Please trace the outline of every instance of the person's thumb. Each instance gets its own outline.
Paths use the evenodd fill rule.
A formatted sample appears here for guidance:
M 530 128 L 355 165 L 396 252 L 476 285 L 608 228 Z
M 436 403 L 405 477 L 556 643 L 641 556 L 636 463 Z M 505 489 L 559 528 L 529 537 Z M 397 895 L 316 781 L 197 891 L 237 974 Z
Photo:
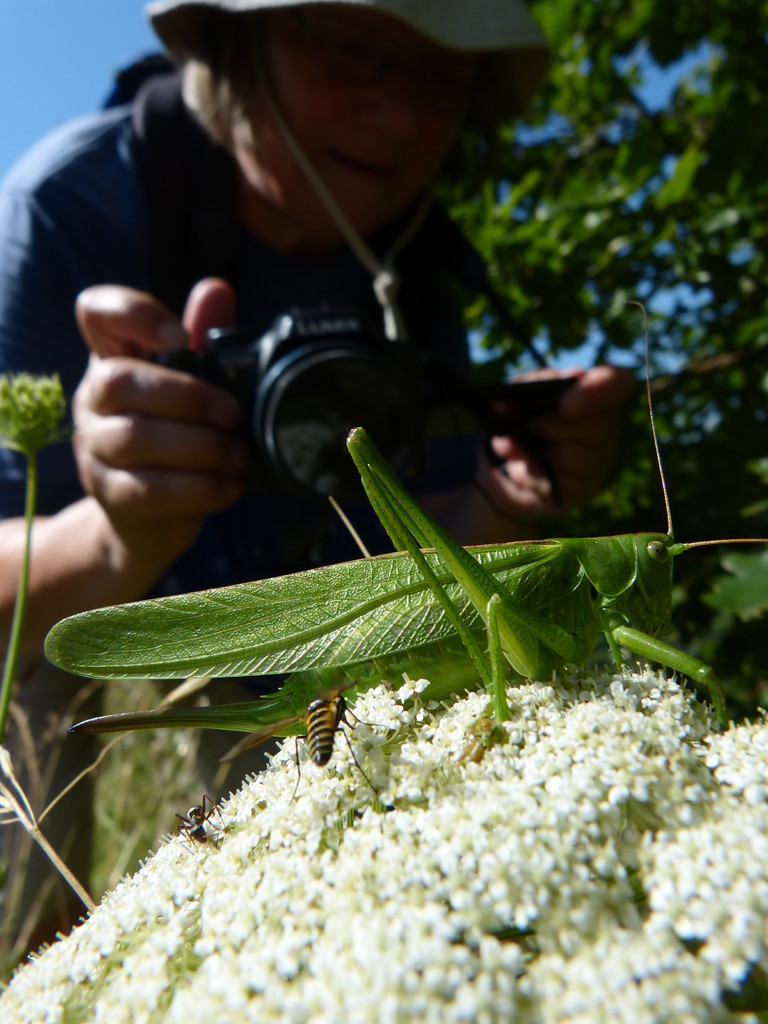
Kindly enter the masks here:
M 182 322 L 189 335 L 189 347 L 196 351 L 203 351 L 206 346 L 205 340 L 207 331 L 215 327 L 232 327 L 236 322 L 236 298 L 234 290 L 228 282 L 219 278 L 204 278 L 193 287 L 186 302 Z

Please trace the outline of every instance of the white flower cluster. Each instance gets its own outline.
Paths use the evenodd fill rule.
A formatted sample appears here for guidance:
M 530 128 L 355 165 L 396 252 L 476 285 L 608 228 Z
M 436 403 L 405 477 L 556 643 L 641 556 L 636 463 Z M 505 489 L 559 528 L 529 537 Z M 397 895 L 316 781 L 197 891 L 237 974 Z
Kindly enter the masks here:
M 211 841 L 198 845 L 179 837 L 165 844 L 137 873 L 108 894 L 88 921 L 19 970 L 0 999 L 2 1024 L 57 1022 L 281 1022 L 545 1022 L 714 1022 L 758 1020 L 729 1006 L 768 971 L 768 730 L 763 723 L 712 733 L 708 714 L 671 679 L 626 671 L 616 676 L 517 686 L 509 691 L 512 720 L 501 726 L 488 720 L 488 699 L 478 692 L 441 708 L 424 703 L 421 684 L 371 690 L 356 702 L 351 745 L 377 796 L 353 761 L 342 737 L 328 769 L 303 763 L 297 789 L 294 743 L 288 741 L 266 772 L 247 780 L 210 820 Z

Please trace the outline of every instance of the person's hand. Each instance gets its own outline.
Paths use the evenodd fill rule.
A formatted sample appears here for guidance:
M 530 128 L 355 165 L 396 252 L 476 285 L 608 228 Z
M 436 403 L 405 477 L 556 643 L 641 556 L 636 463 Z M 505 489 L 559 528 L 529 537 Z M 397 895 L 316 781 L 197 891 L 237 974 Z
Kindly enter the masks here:
M 526 430 L 535 442 L 534 450 L 527 449 L 524 442 L 509 436 L 492 437 L 491 444 L 494 455 L 502 464 L 495 468 L 485 459 L 479 469 L 478 484 L 494 508 L 510 516 L 534 517 L 584 506 L 605 486 L 615 467 L 623 405 L 633 392 L 635 384 L 633 373 L 625 368 L 603 365 L 577 374 L 576 383 L 561 395 L 555 412 L 536 417 L 526 422 Z M 550 474 L 556 479 L 557 493 L 553 490 Z M 552 371 L 543 371 L 544 375 L 552 375 Z M 530 376 L 542 376 L 541 371 Z
M 232 434 L 240 415 L 237 401 L 230 393 L 185 373 L 149 362 L 154 353 L 185 347 L 199 347 L 208 327 L 232 325 L 235 317 L 234 293 L 225 282 L 208 278 L 192 289 L 182 321 L 149 294 L 113 285 L 89 287 L 77 299 L 76 312 L 79 326 L 91 352 L 88 368 L 73 399 L 74 449 L 83 488 L 101 504 L 118 535 L 132 552 L 169 564 L 194 541 L 206 516 L 233 503 L 240 495 L 249 453 L 243 441 Z

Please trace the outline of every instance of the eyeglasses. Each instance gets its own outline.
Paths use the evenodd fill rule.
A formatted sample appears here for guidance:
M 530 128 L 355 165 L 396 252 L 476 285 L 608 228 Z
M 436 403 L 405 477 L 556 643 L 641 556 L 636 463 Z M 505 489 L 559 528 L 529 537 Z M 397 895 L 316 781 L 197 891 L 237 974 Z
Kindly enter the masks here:
M 361 87 L 381 84 L 394 72 L 406 72 L 416 89 L 420 102 L 432 111 L 448 116 L 458 114 L 467 103 L 475 75 L 475 62 L 460 56 L 449 60 L 451 64 L 461 63 L 462 67 L 440 66 L 399 55 L 384 46 L 362 27 L 321 21 L 302 10 L 293 10 L 293 21 L 298 28 L 303 42 L 310 46 L 313 58 L 329 78 L 340 83 Z

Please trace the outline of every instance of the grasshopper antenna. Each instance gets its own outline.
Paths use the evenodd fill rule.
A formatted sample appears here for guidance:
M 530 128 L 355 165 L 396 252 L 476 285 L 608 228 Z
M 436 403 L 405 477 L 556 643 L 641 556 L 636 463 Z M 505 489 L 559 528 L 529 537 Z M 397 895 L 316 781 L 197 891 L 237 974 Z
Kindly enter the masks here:
M 332 495 L 328 494 L 328 499 L 332 507 L 337 514 L 355 542 L 360 550 L 364 558 L 371 558 L 371 555 L 357 531 L 339 504 Z
M 650 351 L 648 318 L 646 308 L 643 303 L 638 300 L 629 300 L 629 304 L 637 306 L 641 310 L 643 318 L 645 338 L 646 370 L 646 388 L 653 442 L 662 490 L 667 519 L 667 533 L 669 537 L 673 537 L 673 527 L 671 509 L 661 455 L 654 414 L 650 374 Z
M 646 357 L 646 387 L 653 441 L 660 478 L 667 517 L 667 532 L 669 537 L 673 538 L 673 530 L 671 510 L 661 456 L 659 443 L 655 423 L 650 375 L 650 352 L 648 318 L 645 306 L 639 300 L 628 300 L 629 304 L 638 306 L 642 312 L 644 322 Z M 768 538 L 728 538 L 727 539 L 705 540 L 676 544 L 671 550 L 674 555 L 698 547 L 742 543 L 768 543 Z
M 729 544 L 764 544 L 768 543 L 768 538 L 725 538 L 723 539 L 694 541 L 685 543 L 677 543 L 675 547 L 685 551 L 699 547 Z M 676 553 L 673 547 L 671 551 Z

